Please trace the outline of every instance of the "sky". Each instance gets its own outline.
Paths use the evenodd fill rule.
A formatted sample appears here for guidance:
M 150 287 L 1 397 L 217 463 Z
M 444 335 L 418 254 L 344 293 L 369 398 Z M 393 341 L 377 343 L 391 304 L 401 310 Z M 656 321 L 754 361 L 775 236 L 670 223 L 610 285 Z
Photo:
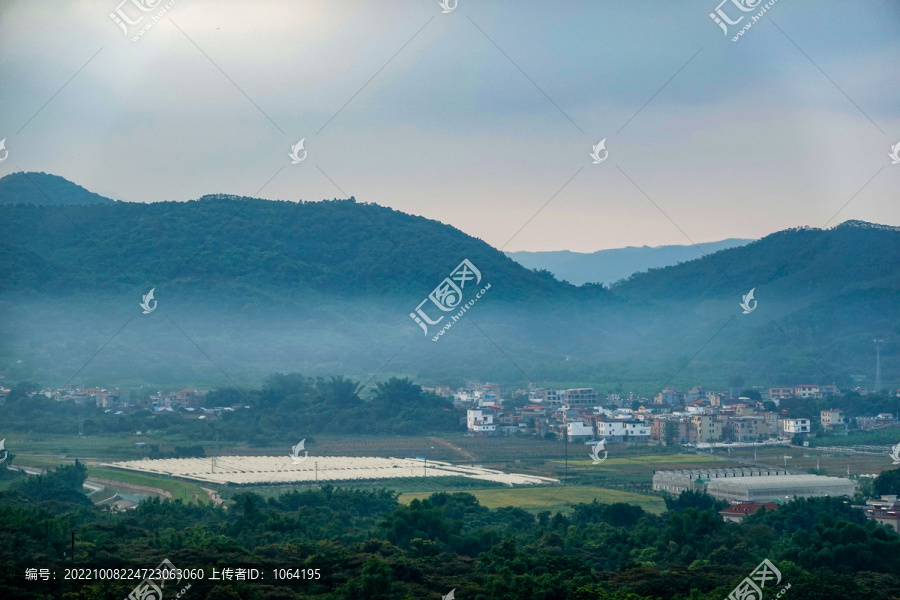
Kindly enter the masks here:
M 731 39 L 766 3 L 725 0 L 720 9 L 731 21 L 745 17 L 725 33 L 710 17 L 718 0 L 671 2 L 490 2 L 461 0 L 445 14 L 437 0 L 381 1 L 86 0 L 35 2 L 5 0 L 0 8 L 0 134 L 10 155 L 0 165 L 0 177 L 19 170 L 53 172 L 105 196 L 132 202 L 184 201 L 215 192 L 297 201 L 350 197 L 447 223 L 500 249 L 593 251 L 626 246 L 699 243 L 729 238 L 755 238 L 795 226 L 825 227 L 853 218 L 900 227 L 900 168 L 888 155 L 900 139 L 900 3 L 778 0 L 735 42 Z M 292 165 L 291 148 L 303 138 L 305 159 Z M 604 161 L 594 165 L 591 148 L 605 138 Z M 135 23 L 124 30 L 109 16 L 117 11 Z

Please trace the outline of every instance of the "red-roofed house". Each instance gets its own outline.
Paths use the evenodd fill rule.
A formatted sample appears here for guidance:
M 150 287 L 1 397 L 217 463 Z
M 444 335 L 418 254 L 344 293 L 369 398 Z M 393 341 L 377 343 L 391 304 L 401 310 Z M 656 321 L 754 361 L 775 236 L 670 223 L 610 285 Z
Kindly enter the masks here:
M 764 507 L 767 511 L 778 510 L 778 504 L 774 502 L 769 502 L 764 504 L 749 502 L 741 502 L 743 503 L 734 504 L 719 512 L 725 522 L 741 522 L 744 518 L 753 514 Z

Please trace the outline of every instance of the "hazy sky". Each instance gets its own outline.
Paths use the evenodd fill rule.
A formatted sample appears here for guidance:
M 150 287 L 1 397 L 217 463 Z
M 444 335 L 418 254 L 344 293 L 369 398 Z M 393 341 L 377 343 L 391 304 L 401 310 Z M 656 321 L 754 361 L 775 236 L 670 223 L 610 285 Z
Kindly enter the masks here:
M 731 19 L 747 15 L 727 36 L 709 17 L 718 0 L 666 2 L 559 2 L 458 0 L 457 9 L 443 15 L 437 0 L 400 2 L 179 0 L 135 43 L 129 38 L 172 1 L 143 0 L 155 8 L 143 13 L 129 0 L 120 9 L 131 19 L 146 15 L 126 36 L 110 16 L 121 0 L 50 2 L 4 1 L 0 7 L 0 138 L 6 137 L 7 160 L 0 165 L 0 176 L 19 170 L 55 173 L 106 196 L 136 202 L 191 199 L 214 192 L 311 201 L 349 196 L 445 222 L 504 250 L 593 250 L 630 245 L 679 244 L 764 235 L 787 227 L 832 225 L 853 218 L 900 226 L 900 169 L 887 155 L 900 138 L 900 2 L 780 0 L 735 43 L 729 38 L 751 18 L 729 0 L 721 8 Z M 607 161 L 592 165 L 591 146 L 606 137 Z M 305 137 L 305 161 L 291 165 L 289 149 Z

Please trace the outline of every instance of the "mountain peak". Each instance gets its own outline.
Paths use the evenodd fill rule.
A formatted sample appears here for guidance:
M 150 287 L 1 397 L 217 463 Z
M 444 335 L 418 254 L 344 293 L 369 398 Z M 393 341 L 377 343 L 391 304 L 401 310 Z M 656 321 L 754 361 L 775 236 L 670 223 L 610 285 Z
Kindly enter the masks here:
M 862 229 L 874 229 L 890 231 L 900 231 L 900 227 L 868 222 L 860 220 L 848 220 L 834 227 L 834 229 L 847 229 L 851 228 Z
M 67 205 L 113 204 L 114 200 L 96 194 L 62 177 L 42 172 L 15 172 L 0 178 L 0 204 L 23 204 L 61 206 Z

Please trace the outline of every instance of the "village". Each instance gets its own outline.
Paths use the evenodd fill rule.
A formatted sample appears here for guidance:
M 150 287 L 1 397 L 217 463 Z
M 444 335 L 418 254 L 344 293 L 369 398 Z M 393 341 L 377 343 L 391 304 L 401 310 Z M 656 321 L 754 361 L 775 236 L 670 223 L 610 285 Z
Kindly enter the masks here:
M 748 391 L 741 386 L 718 392 L 696 385 L 688 391 L 680 391 L 674 386 L 667 386 L 652 398 L 633 394 L 601 394 L 593 388 L 550 388 L 508 389 L 497 383 L 470 382 L 455 390 L 449 386 L 421 387 L 425 391 L 451 401 L 456 409 L 466 413 L 458 419 L 468 436 L 527 435 L 591 443 L 601 439 L 608 443 L 697 446 L 701 448 L 717 445 L 799 443 L 817 432 L 842 434 L 854 430 L 871 430 L 898 424 L 897 414 L 885 413 L 848 417 L 842 409 L 828 408 L 818 411 L 818 418 L 790 418 L 780 402 L 791 399 L 823 399 L 843 394 L 834 384 L 783 386 Z M 204 401 L 206 393 L 192 389 L 133 396 L 130 390 L 69 385 L 55 390 L 43 390 L 39 393 L 54 401 L 72 401 L 77 405 L 95 406 L 117 415 L 144 409 L 156 412 L 166 411 L 196 418 L 250 406 L 208 406 Z M 0 387 L 0 405 L 10 390 Z M 868 396 L 869 390 L 854 388 L 855 393 Z M 899 389 L 891 391 L 894 397 L 900 398 Z
M 819 411 L 818 419 L 787 417 L 787 410 L 779 408 L 780 402 L 791 398 L 822 399 L 841 394 L 835 385 L 801 385 L 790 387 L 774 387 L 754 392 L 754 399 L 743 395 L 744 388 L 733 388 L 727 391 L 711 391 L 697 385 L 684 393 L 669 385 L 653 398 L 608 394 L 603 398 L 592 388 L 515 390 L 514 398 L 527 397 L 527 404 L 510 408 L 504 404 L 502 385 L 488 383 L 473 384 L 455 392 L 446 387 L 424 388 L 444 397 L 452 398 L 455 405 L 467 411 L 466 424 L 469 435 L 506 435 L 520 433 L 579 441 L 603 439 L 607 442 L 696 445 L 800 441 L 816 431 L 845 433 L 852 429 L 866 430 L 896 424 L 898 416 L 888 413 L 848 418 L 842 410 L 829 408 Z M 865 395 L 868 391 L 857 388 L 856 392 Z M 894 394 L 900 398 L 900 389 Z

